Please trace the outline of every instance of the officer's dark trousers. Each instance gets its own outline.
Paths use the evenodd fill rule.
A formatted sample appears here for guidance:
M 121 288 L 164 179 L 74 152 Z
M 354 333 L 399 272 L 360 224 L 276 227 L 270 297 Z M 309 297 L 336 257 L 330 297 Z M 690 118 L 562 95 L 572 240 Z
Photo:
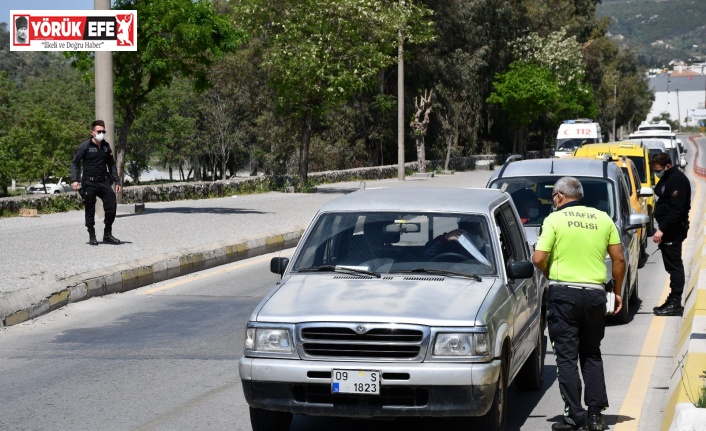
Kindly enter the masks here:
M 99 182 L 85 181 L 81 184 L 84 190 L 85 206 L 85 226 L 90 229 L 94 227 L 95 223 L 95 212 L 96 198 L 98 197 L 102 200 L 105 216 L 104 215 L 105 233 L 111 233 L 112 225 L 115 219 L 117 205 L 115 192 L 111 187 L 111 182 L 108 180 Z
M 599 412 L 608 406 L 608 403 L 600 345 L 604 336 L 605 328 L 606 296 L 604 290 L 575 288 L 551 285 L 549 289 L 547 314 L 548 330 L 556 358 L 558 379 L 560 392 L 565 403 L 565 421 L 581 427 L 586 424 L 587 412 L 581 403 L 582 387 L 577 365 L 579 362 L 585 386 L 585 404 L 589 410 Z
M 683 240 L 678 241 L 664 242 L 659 245 L 662 255 L 665 270 L 670 274 L 670 287 L 671 291 L 668 298 L 681 301 L 685 282 L 685 273 L 682 258 L 682 246 Z

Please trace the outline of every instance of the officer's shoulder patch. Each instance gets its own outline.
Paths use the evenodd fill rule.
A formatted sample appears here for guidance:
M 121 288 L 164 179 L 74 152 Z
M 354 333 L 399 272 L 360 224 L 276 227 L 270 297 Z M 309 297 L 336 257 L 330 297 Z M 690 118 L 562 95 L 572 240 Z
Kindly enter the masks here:
M 676 190 L 673 190 L 672 195 L 672 197 L 674 197 L 678 196 L 678 190 L 674 189 Z

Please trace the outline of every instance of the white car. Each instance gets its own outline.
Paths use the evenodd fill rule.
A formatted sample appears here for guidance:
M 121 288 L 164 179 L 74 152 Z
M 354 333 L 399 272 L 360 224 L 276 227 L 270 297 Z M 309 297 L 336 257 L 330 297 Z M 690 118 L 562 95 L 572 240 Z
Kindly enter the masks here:
M 73 191 L 73 190 L 70 184 L 67 184 L 61 177 L 57 182 L 56 178 L 48 178 L 43 182 L 40 180 L 35 184 L 28 187 L 28 194 L 58 194 L 67 193 Z

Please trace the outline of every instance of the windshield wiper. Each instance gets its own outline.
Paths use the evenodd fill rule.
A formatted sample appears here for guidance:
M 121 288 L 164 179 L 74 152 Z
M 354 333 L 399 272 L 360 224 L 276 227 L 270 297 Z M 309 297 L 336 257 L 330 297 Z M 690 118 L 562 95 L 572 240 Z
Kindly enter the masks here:
M 381 278 L 381 274 L 363 269 L 354 267 L 343 266 L 325 265 L 321 265 L 323 266 L 299 269 L 296 271 L 301 272 L 335 272 L 354 273 L 367 275 L 372 276 L 377 278 Z
M 429 268 L 419 267 L 414 269 L 408 272 L 417 273 L 425 273 L 439 275 L 451 275 L 460 276 L 464 277 L 471 278 L 479 282 L 483 280 L 479 275 L 472 273 L 467 273 L 445 270 L 435 269 Z

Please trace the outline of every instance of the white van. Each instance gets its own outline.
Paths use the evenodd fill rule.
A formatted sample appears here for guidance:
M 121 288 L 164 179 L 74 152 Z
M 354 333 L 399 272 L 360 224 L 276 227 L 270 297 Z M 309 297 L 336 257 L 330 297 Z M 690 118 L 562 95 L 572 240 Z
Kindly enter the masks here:
M 665 119 L 660 121 L 645 121 L 641 122 L 637 129 L 638 132 L 652 131 L 663 132 L 672 132 L 671 127 Z
M 658 140 L 663 142 L 667 152 L 675 165 L 679 166 L 682 171 L 684 170 L 687 164 L 685 153 L 688 151 L 684 148 L 680 139 L 677 139 L 676 134 L 670 131 L 662 130 L 644 130 L 640 131 L 637 131 L 629 135 L 629 140 L 637 142 L 643 142 L 646 146 L 647 144 L 654 145 L 651 141 Z
M 573 155 L 574 151 L 582 145 L 588 143 L 602 143 L 602 137 L 600 124 L 590 119 L 575 119 L 573 120 L 565 120 L 559 127 L 557 135 L 554 157 L 568 157 Z

